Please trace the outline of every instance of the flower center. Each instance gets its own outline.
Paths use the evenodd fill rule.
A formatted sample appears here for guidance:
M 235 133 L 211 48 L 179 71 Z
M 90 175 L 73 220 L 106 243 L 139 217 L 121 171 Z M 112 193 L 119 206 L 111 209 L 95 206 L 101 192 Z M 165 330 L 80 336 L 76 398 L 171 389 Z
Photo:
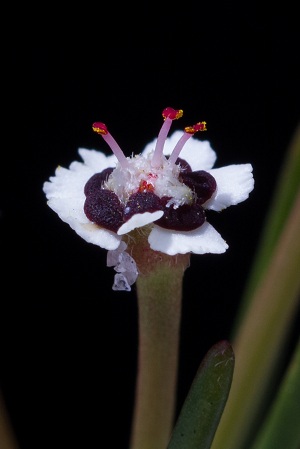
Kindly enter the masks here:
M 205 171 L 193 172 L 188 163 L 179 157 L 181 151 L 186 142 L 197 132 L 206 130 L 206 122 L 200 122 L 184 129 L 184 133 L 174 148 L 169 158 L 164 155 L 164 146 L 172 121 L 183 116 L 183 111 L 167 107 L 163 111 L 164 122 L 159 133 L 154 151 L 146 155 L 141 154 L 126 158 L 123 152 L 108 130 L 105 124 L 101 122 L 95 122 L 92 129 L 102 136 L 109 145 L 118 160 L 116 168 L 108 168 L 90 178 L 85 187 L 86 200 L 84 207 L 85 213 L 89 219 L 100 226 L 116 232 L 129 228 L 123 225 L 134 216 L 149 213 L 142 218 L 143 225 L 155 221 L 160 226 L 177 230 L 192 230 L 202 225 L 205 220 L 205 215 L 202 204 L 210 198 L 216 189 L 216 183 L 213 177 Z
M 158 167 L 152 167 L 152 152 L 148 156 L 138 155 L 132 158 L 128 159 L 128 166 L 125 170 L 119 163 L 103 184 L 103 188 L 113 191 L 118 197 L 122 204 L 126 204 L 132 194 L 139 192 L 153 192 L 160 198 L 167 196 L 173 198 L 173 203 L 178 206 L 187 203 L 191 203 L 193 199 L 193 194 L 191 189 L 179 179 L 180 172 L 180 166 L 175 164 L 170 164 L 167 158 L 163 156 Z

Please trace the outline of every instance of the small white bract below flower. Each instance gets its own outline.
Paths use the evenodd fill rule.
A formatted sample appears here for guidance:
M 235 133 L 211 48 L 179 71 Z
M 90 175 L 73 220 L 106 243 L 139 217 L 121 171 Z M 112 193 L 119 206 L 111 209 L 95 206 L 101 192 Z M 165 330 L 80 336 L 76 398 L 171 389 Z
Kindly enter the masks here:
M 148 241 L 151 249 L 172 256 L 178 254 L 194 253 L 199 254 L 210 253 L 221 254 L 229 247 L 222 237 L 206 219 L 206 210 L 220 211 L 247 199 L 254 186 L 254 182 L 251 163 L 232 165 L 220 168 L 213 168 L 217 155 L 208 142 L 190 138 L 198 131 L 206 131 L 206 122 L 199 122 L 181 132 L 177 131 L 167 138 L 172 121 L 182 116 L 182 110 L 167 108 L 163 112 L 164 122 L 157 139 L 147 145 L 141 153 L 130 157 L 126 157 L 104 124 L 99 122 L 93 124 L 93 130 L 102 136 L 115 154 L 107 157 L 101 152 L 82 148 L 78 150 L 83 162 L 73 161 L 68 169 L 58 166 L 54 176 L 42 186 L 50 207 L 79 235 L 87 241 L 108 250 L 108 266 L 115 266 L 116 274 L 113 289 L 128 291 L 137 278 L 138 270 L 132 257 L 125 251 L 126 245 L 122 238 L 137 228 L 150 227 Z

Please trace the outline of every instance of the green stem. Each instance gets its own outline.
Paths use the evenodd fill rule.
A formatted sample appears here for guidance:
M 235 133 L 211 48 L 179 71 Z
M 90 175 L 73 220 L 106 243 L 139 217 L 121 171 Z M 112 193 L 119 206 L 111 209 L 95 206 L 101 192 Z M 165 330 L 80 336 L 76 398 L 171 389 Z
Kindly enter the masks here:
M 172 257 L 150 250 L 148 246 L 135 242 L 133 249 L 135 259 L 141 273 L 137 281 L 139 332 L 138 366 L 136 392 L 130 449 L 166 449 L 173 427 L 174 419 L 177 377 L 182 294 L 182 285 L 184 272 L 189 263 L 189 255 L 179 255 Z M 140 248 L 137 255 L 136 248 Z

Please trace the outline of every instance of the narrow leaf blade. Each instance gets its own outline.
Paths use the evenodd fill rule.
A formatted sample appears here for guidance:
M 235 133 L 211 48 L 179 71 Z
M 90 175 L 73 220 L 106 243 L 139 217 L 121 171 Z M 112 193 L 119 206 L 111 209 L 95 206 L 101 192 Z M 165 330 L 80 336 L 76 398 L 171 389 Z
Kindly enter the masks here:
M 236 333 L 249 306 L 256 288 L 266 272 L 273 256 L 273 254 L 287 219 L 292 209 L 300 187 L 300 122 L 294 133 L 288 146 L 276 184 L 274 194 L 271 200 L 270 204 L 262 230 L 253 265 L 249 275 L 236 320 L 234 333 Z
M 293 357 L 288 367 L 279 390 L 268 415 L 265 423 L 257 436 L 253 446 L 250 449 L 279 449 L 283 448 L 294 449 L 299 449 L 300 445 L 300 428 L 299 424 L 300 418 L 300 340 L 299 340 Z
M 226 341 L 221 341 L 216 344 L 208 351 L 199 368 L 183 406 L 173 432 L 167 449 L 209 449 L 213 440 L 218 425 L 226 403 L 230 389 L 232 380 L 234 365 L 234 354 L 231 345 Z

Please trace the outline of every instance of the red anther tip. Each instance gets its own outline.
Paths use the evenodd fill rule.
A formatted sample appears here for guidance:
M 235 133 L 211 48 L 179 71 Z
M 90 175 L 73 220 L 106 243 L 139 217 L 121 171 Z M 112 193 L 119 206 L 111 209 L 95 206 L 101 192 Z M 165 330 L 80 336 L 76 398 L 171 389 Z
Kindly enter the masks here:
M 183 110 L 176 110 L 170 107 L 168 107 L 163 110 L 162 114 L 165 119 L 168 118 L 169 118 L 172 120 L 181 118 L 183 114 Z
M 198 122 L 198 123 L 194 125 L 194 127 L 196 130 L 197 131 L 206 131 L 207 129 L 206 124 L 208 123 L 204 121 L 202 122 Z
M 93 131 L 99 134 L 104 135 L 108 134 L 108 130 L 105 124 L 100 122 L 94 122 L 92 126 Z
M 198 122 L 198 123 L 194 125 L 189 127 L 185 127 L 184 131 L 187 133 L 192 134 L 194 134 L 199 131 L 205 131 L 207 130 L 206 125 L 207 124 L 204 120 L 203 122 Z

